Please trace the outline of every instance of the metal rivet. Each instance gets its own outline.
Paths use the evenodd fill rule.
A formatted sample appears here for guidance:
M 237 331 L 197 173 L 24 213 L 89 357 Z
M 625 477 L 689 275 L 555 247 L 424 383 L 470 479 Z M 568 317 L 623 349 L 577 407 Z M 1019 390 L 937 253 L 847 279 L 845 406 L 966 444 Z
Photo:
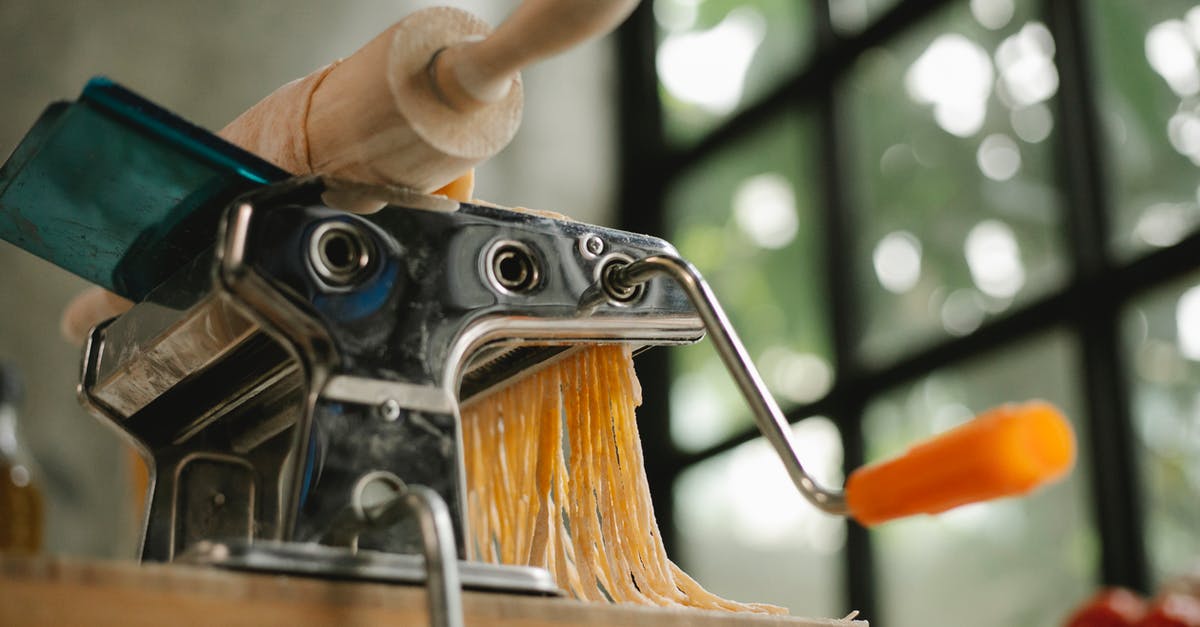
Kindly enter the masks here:
M 215 507 L 219 507 L 223 506 L 226 501 L 226 496 L 222 493 L 219 492 L 213 495 L 212 501 Z
M 398 419 L 401 414 L 401 405 L 394 399 L 387 399 L 378 406 L 378 410 L 379 414 L 385 421 L 392 422 Z
M 604 241 L 598 236 L 594 234 L 589 234 L 582 237 L 579 245 L 581 254 L 586 258 L 597 258 L 603 253 L 605 248 Z

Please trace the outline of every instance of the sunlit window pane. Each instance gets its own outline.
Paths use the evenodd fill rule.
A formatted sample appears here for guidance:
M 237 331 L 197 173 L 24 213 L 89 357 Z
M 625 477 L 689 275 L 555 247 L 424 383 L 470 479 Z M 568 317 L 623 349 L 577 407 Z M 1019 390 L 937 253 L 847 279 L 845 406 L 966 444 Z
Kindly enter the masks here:
M 936 517 L 921 517 L 884 524 L 872 531 L 878 558 L 881 610 L 889 627 L 1010 627 L 1014 625 L 1056 625 L 1091 590 L 1096 574 L 1098 539 L 1089 517 L 1087 454 L 1084 450 L 1068 480 L 1027 497 L 966 506 Z M 1087 440 L 1081 408 L 1074 386 L 1079 379 L 1076 351 L 1065 333 L 1056 332 L 936 373 L 911 386 L 891 392 L 869 406 L 863 421 L 869 461 L 898 455 L 914 443 L 952 427 L 1000 403 L 1038 398 L 1052 402 L 1072 418 L 1080 444 Z
M 788 607 L 793 615 L 839 617 L 849 613 L 842 600 L 845 524 L 842 519 L 819 512 L 798 493 L 771 447 L 764 440 L 756 440 L 699 464 L 686 471 L 674 485 L 680 544 L 679 556 L 685 569 L 713 592 L 740 601 L 765 602 Z M 792 428 L 800 459 L 818 479 L 831 485 L 841 485 L 842 443 L 835 424 L 820 417 L 803 420 Z
M 844 35 L 852 35 L 862 30 L 868 26 L 878 17 L 897 4 L 898 0 L 829 0 L 829 6 L 831 22 L 835 30 Z
M 1200 7 L 1190 0 L 1157 0 L 1153 2 L 1130 2 L 1122 0 L 1099 0 L 1085 5 L 1090 11 L 1098 70 L 1095 74 L 1108 157 L 1108 182 L 1113 198 L 1113 244 L 1117 252 L 1126 256 L 1176 243 L 1200 225 L 1200 168 L 1200 66 Z
M 695 0 L 653 0 L 654 15 L 660 32 L 656 63 L 664 112 L 665 133 L 671 142 L 684 144 L 693 140 L 794 73 L 799 64 L 810 54 L 813 38 L 810 32 L 810 3 L 793 0 L 738 0 L 727 2 Z
M 1050 102 L 1058 88 L 1054 41 L 1028 1 L 955 3 L 885 47 L 866 53 L 844 83 L 851 192 L 859 280 L 855 283 L 866 310 L 860 350 L 868 362 L 886 362 L 940 338 L 970 334 L 988 318 L 1062 284 L 1066 263 L 1060 235 L 1061 213 L 1050 144 L 1054 121 Z
M 707 277 L 775 396 L 786 406 L 818 400 L 831 388 L 833 375 L 825 304 L 821 296 L 820 261 L 821 242 L 811 175 L 815 168 L 810 151 L 811 129 L 807 117 L 789 116 L 777 119 L 757 133 L 728 148 L 679 179 L 671 186 L 666 205 L 669 238 Z M 707 447 L 749 424 L 749 411 L 717 355 L 707 341 L 699 345 L 672 349 L 675 379 L 671 389 L 671 433 L 676 444 L 689 451 Z
M 1187 281 L 1158 291 L 1139 301 L 1126 313 L 1124 325 L 1128 364 L 1133 374 L 1134 435 L 1136 439 L 1146 520 L 1146 545 L 1153 578 L 1159 582 L 1189 571 L 1200 553 L 1200 451 L 1200 276 L 1192 276 Z

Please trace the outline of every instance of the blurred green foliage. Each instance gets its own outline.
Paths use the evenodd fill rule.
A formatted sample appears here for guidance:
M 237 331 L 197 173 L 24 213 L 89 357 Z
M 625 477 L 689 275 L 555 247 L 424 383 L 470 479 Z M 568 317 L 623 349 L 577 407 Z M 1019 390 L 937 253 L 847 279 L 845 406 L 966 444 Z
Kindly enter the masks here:
M 670 143 L 682 146 L 692 143 L 748 103 L 768 92 L 810 58 L 813 48 L 811 2 L 797 0 L 655 0 L 655 13 L 660 16 L 660 24 L 671 24 L 670 17 L 694 13 L 692 20 L 676 17 L 683 26 L 673 29 L 659 28 L 660 43 L 671 37 L 711 31 L 736 10 L 760 16 L 764 30 L 745 75 L 740 102 L 730 111 L 713 111 L 679 97 L 660 84 L 659 95 L 663 106 L 665 132 Z
M 978 322 L 1061 284 L 1065 274 L 1061 200 L 1054 186 L 1053 134 L 1036 144 L 1018 139 L 1013 129 L 1012 110 L 993 88 L 986 96 L 985 115 L 976 131 L 962 138 L 940 128 L 930 105 L 914 101 L 908 83 L 917 59 L 943 38 L 960 34 L 991 58 L 1005 39 L 1017 36 L 1032 18 L 1031 2 L 1019 2 L 1013 19 L 1000 30 L 989 30 L 975 21 L 964 2 L 950 7 L 893 42 L 862 57 L 846 81 L 842 93 L 845 102 L 851 170 L 847 181 L 854 211 L 857 290 L 865 311 L 861 351 L 866 362 L 885 363 L 947 335 L 948 298 L 961 289 L 965 307 L 976 308 L 959 316 L 978 316 Z M 972 279 L 964 249 L 970 230 L 986 220 L 998 220 L 1013 231 L 1025 277 L 1014 299 L 996 298 L 980 291 Z M 914 287 L 902 293 L 889 292 L 876 277 L 872 252 L 884 236 L 901 229 L 915 236 L 921 247 L 921 277 Z M 1019 170 L 1008 180 L 991 180 L 980 171 L 979 154 L 982 142 L 993 133 L 1010 138 L 1019 150 Z M 958 335 L 972 325 L 956 328 Z
M 1200 273 L 1155 291 L 1140 299 L 1126 311 L 1123 327 L 1128 369 L 1133 382 L 1134 427 L 1146 516 L 1146 543 L 1152 575 L 1158 583 L 1196 567 L 1200 559 L 1200 465 L 1200 358 L 1194 344 L 1200 324 L 1195 304 L 1200 297 Z
M 1112 244 L 1115 252 L 1126 259 L 1154 247 L 1173 243 L 1200 225 L 1200 206 L 1197 202 L 1200 155 L 1189 158 L 1172 145 L 1171 118 L 1186 119 L 1200 115 L 1198 95 L 1181 96 L 1152 68 L 1147 56 L 1148 34 L 1154 27 L 1173 22 L 1196 33 L 1200 27 L 1200 8 L 1191 0 L 1158 0 L 1154 2 L 1129 2 L 1125 0 L 1096 0 L 1089 13 L 1096 59 L 1096 85 L 1104 124 L 1109 192 L 1112 200 Z M 1200 47 L 1199 39 L 1192 46 Z
M 699 268 L 718 295 L 753 358 L 760 359 L 767 348 L 784 347 L 798 353 L 815 355 L 827 361 L 832 360 L 826 307 L 822 297 L 821 238 L 816 215 L 816 201 L 811 174 L 814 170 L 811 123 L 805 114 L 790 114 L 725 150 L 675 182 L 666 204 L 666 218 L 672 229 L 672 240 L 682 254 Z M 738 226 L 733 210 L 736 194 L 746 181 L 764 175 L 776 175 L 790 186 L 796 219 L 794 240 L 779 249 L 762 248 Z M 704 434 L 694 434 L 685 439 L 690 449 L 714 443 L 750 421 L 744 402 L 711 347 L 706 343 L 673 350 L 673 369 L 678 376 L 702 376 L 712 400 L 727 419 Z M 680 430 L 688 430 L 689 415 L 674 418 Z M 768 371 L 765 375 L 769 386 L 774 377 Z M 771 386 L 778 396 L 780 386 Z

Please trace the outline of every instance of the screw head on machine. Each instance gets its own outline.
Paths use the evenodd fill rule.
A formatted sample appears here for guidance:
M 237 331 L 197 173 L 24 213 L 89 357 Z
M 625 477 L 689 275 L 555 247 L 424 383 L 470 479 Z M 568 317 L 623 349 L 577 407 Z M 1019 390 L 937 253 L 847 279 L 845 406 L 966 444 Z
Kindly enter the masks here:
M 582 255 L 586 258 L 592 259 L 597 258 L 604 252 L 605 248 L 604 241 L 598 236 L 594 234 L 588 234 L 579 239 L 579 248 Z
M 400 404 L 394 399 L 387 399 L 378 406 L 377 410 L 381 418 L 388 422 L 394 422 L 400 417 L 401 411 Z

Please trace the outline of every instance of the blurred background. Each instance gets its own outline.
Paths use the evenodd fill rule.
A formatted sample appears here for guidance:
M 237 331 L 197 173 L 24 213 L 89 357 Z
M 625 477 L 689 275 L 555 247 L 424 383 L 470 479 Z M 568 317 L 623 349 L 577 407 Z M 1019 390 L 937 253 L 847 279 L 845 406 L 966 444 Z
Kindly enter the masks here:
M 803 460 L 828 482 L 1005 401 L 1040 397 L 1058 404 L 1075 421 L 1082 456 L 1070 479 L 1031 498 L 967 507 L 943 516 L 892 523 L 871 531 L 817 513 L 795 493 L 708 344 L 650 352 L 638 359 L 647 402 L 639 414 L 656 509 L 668 546 L 686 570 L 719 595 L 788 605 L 796 615 L 840 616 L 856 608 L 882 626 L 1053 625 L 1102 582 L 1148 591 L 1200 560 L 1200 132 L 1200 6 L 1183 0 L 647 0 L 618 34 L 527 71 L 525 123 L 513 146 L 480 169 L 477 196 L 667 237 L 706 274 L 794 425 Z M 203 126 L 217 129 L 275 87 L 351 51 L 424 2 L 348 0 L 339 3 L 7 0 L 0 13 L 0 154 L 8 154 L 48 101 L 74 97 L 89 76 L 102 72 Z M 77 408 L 73 394 L 79 352 L 57 339 L 57 313 L 82 282 L 0 243 L 0 358 L 17 363 L 30 387 L 21 425 L 44 474 L 49 501 L 47 550 L 101 556 L 130 555 L 134 543 L 123 457 L 116 438 Z M 450 1 L 497 24 L 516 2 Z

